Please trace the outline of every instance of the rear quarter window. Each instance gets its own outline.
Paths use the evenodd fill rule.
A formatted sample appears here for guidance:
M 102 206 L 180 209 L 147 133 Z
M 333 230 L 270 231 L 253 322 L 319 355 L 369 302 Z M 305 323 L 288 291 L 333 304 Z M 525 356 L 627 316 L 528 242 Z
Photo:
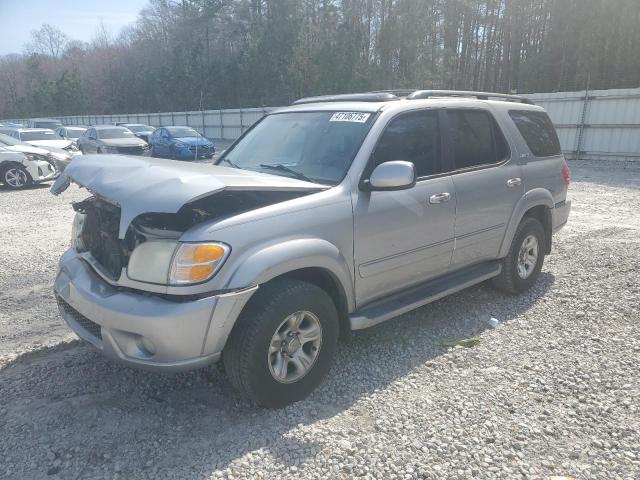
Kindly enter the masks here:
M 561 154 L 561 148 L 557 134 L 549 117 L 545 112 L 531 111 L 510 111 L 509 113 L 516 126 L 527 144 L 533 155 L 537 157 L 547 157 Z

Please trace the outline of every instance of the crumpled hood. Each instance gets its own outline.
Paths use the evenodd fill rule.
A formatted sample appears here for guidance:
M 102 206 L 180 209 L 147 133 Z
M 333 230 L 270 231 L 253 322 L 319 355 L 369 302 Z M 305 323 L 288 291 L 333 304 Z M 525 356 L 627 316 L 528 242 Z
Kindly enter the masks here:
M 81 160 L 72 162 L 59 177 L 51 188 L 53 194 L 58 195 L 66 189 L 72 181 L 86 188 L 93 194 L 121 207 L 119 237 L 123 239 L 130 223 L 139 215 L 145 213 L 175 213 L 187 203 L 223 190 L 279 191 L 318 191 L 327 187 L 297 179 L 208 164 L 188 163 L 170 160 L 117 155 L 84 155 Z
M 28 141 L 29 144 L 39 147 L 53 147 L 63 149 L 67 147 L 73 143 L 72 141 L 61 139 L 57 140 L 40 140 Z

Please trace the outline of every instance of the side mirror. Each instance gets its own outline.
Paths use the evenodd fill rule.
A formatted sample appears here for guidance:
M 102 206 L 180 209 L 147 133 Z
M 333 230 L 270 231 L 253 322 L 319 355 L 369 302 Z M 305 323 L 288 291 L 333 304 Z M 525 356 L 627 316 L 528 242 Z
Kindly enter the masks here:
M 389 161 L 381 164 L 376 167 L 371 174 L 369 180 L 364 182 L 365 189 L 371 191 L 388 191 L 409 189 L 415 186 L 416 180 L 415 168 L 413 163 L 405 161 Z

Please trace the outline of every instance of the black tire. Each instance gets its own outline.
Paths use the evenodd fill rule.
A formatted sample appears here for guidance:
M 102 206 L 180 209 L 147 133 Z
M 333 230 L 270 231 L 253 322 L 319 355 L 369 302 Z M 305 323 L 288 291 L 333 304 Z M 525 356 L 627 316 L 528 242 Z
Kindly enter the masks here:
M 102 154 L 103 152 L 101 148 L 99 146 L 96 151 L 97 154 Z
M 1 174 L 1 180 L 4 185 L 10 189 L 17 190 L 31 186 L 33 184 L 33 180 L 31 176 L 24 166 L 17 164 L 11 164 L 2 169 Z M 22 180 L 16 177 L 15 175 L 18 171 L 22 178 Z M 11 174 L 11 178 L 7 177 Z M 17 179 L 20 183 L 16 183 Z
M 544 261 L 545 251 L 544 247 L 545 243 L 545 234 L 543 226 L 537 219 L 530 217 L 525 217 L 520 223 L 512 241 L 508 255 L 502 261 L 502 270 L 500 275 L 494 278 L 492 282 L 495 287 L 500 290 L 510 294 L 519 294 L 529 289 L 536 281 L 541 271 Z M 535 236 L 537 241 L 537 259 L 533 268 L 525 279 L 518 272 L 518 264 L 520 252 L 524 241 L 531 235 Z
M 263 407 L 280 408 L 305 398 L 319 385 L 331 366 L 339 335 L 338 315 L 333 301 L 325 291 L 313 284 L 292 279 L 277 279 L 260 287 L 244 309 L 232 331 L 223 353 L 223 359 L 228 378 L 234 387 L 242 394 Z M 310 312 L 316 316 L 321 326 L 321 342 L 314 361 L 305 375 L 291 383 L 282 383 L 275 378 L 270 369 L 269 362 L 269 348 L 272 338 L 284 320 L 294 313 L 300 311 Z

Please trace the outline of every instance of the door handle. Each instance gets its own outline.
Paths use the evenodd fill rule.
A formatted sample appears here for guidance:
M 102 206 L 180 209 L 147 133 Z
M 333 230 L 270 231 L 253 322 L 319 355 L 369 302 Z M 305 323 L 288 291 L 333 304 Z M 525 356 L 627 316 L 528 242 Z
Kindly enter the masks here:
M 522 184 L 522 182 L 521 178 L 514 178 L 507 180 L 506 184 L 509 188 L 513 188 Z
M 444 193 L 439 193 L 431 195 L 428 201 L 432 204 L 438 204 L 443 203 L 448 201 L 451 197 L 450 193 L 446 192 L 442 192 Z

